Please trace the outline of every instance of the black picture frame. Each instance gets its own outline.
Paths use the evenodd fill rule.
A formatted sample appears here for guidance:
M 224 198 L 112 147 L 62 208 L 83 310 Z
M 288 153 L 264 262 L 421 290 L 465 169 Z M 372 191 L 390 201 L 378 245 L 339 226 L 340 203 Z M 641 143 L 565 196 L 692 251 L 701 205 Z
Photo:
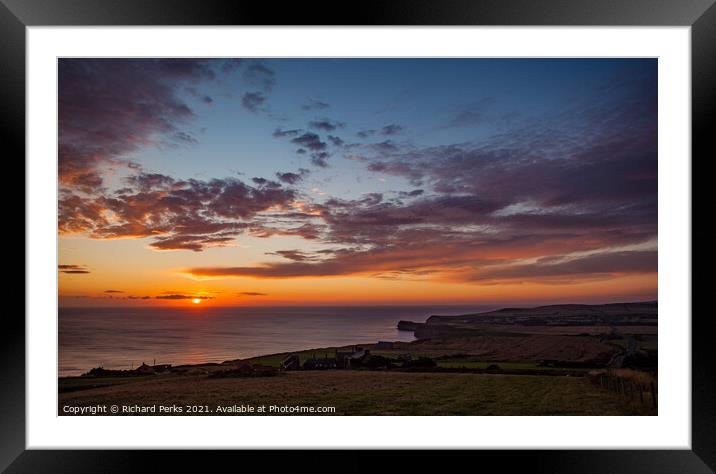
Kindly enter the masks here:
M 710 124 L 716 116 L 716 10 L 713 0 L 514 0 L 400 0 L 384 1 L 366 0 L 352 6 L 321 0 L 303 3 L 211 0 L 0 0 L 0 121 L 5 147 L 15 151 L 6 157 L 25 154 L 25 28 L 34 26 L 237 25 L 417 25 L 644 26 L 691 26 L 692 106 L 692 157 L 698 155 L 703 160 L 716 155 Z M 716 468 L 716 404 L 713 398 L 715 373 L 711 354 L 712 336 L 708 328 L 709 314 L 692 317 L 692 450 L 635 450 L 472 451 L 450 454 L 459 458 L 470 456 L 469 462 L 498 462 L 501 468 L 526 467 L 537 472 L 711 472 Z M 4 334 L 0 348 L 3 368 L 0 372 L 0 467 L 8 472 L 136 472 L 175 465 L 186 471 L 198 466 L 203 468 L 223 462 L 235 454 L 231 452 L 105 451 L 25 450 L 25 324 L 23 318 L 6 313 L 3 323 Z M 365 470 L 361 465 L 376 466 L 358 452 L 329 452 L 342 467 L 341 471 Z M 271 456 L 270 467 L 281 461 L 295 470 L 303 466 L 316 466 L 312 453 L 290 451 L 279 457 Z M 401 466 L 425 465 L 431 453 L 413 452 L 401 457 Z M 241 463 L 267 462 L 264 452 L 242 452 Z

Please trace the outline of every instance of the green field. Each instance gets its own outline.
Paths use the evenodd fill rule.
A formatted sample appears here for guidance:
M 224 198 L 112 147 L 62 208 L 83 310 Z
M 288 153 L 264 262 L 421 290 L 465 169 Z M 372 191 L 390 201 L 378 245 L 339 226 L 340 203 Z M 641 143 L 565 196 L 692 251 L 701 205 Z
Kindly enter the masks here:
M 435 358 L 438 368 L 455 369 L 485 369 L 492 365 L 497 365 L 502 369 L 535 370 L 546 369 L 546 367 L 541 367 L 537 362 L 525 361 L 486 361 L 473 357 L 452 357 L 443 350 L 435 350 L 431 351 L 411 351 L 410 355 L 414 358 L 424 357 Z M 335 357 L 335 348 L 328 348 L 296 352 L 301 363 L 311 357 L 323 358 L 324 357 Z M 286 354 L 275 354 L 248 359 L 249 362 L 275 367 L 279 367 Z M 371 354 L 395 359 L 407 351 L 389 350 L 372 350 Z M 589 368 L 548 367 L 553 370 L 588 371 Z
M 63 406 L 83 406 L 101 404 L 133 405 L 208 405 L 214 415 L 216 406 L 247 405 L 273 405 L 334 406 L 336 415 L 636 415 L 655 414 L 653 409 L 633 404 L 618 395 L 597 389 L 582 377 L 526 376 L 450 373 L 410 373 L 390 371 L 305 371 L 282 373 L 274 377 L 254 378 L 213 379 L 203 375 L 169 375 L 118 381 L 108 381 L 106 386 L 68 392 L 61 392 L 68 379 L 60 379 L 59 409 L 61 415 Z

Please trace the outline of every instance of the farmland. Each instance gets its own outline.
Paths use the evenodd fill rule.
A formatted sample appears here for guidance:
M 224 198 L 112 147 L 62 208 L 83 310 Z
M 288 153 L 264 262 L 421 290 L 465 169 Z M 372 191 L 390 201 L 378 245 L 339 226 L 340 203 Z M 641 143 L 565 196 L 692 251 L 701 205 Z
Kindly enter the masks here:
M 218 407 L 242 405 L 334 406 L 337 415 L 657 415 L 657 358 L 656 303 L 638 303 L 590 307 L 586 305 L 513 310 L 455 317 L 432 316 L 426 323 L 409 323 L 418 337 L 414 342 L 379 342 L 362 346 L 326 347 L 215 363 L 169 367 L 150 375 L 131 371 L 98 371 L 92 376 L 59 378 L 59 414 L 66 414 L 65 407 L 100 405 L 198 405 L 205 408 L 200 414 L 225 414 Z M 338 364 L 340 354 L 360 354 L 354 365 Z M 294 367 L 281 366 L 287 359 L 294 359 Z
M 270 405 L 333 406 L 337 415 L 642 415 L 655 414 L 653 409 L 625 402 L 620 396 L 594 388 L 584 377 L 527 376 L 476 374 L 411 373 L 380 371 L 296 371 L 265 378 L 212 379 L 200 374 L 159 376 L 60 394 L 59 411 L 65 406 L 84 406 L 100 404 L 134 405 L 208 405 L 212 415 L 218 406 L 247 405 L 251 406 Z

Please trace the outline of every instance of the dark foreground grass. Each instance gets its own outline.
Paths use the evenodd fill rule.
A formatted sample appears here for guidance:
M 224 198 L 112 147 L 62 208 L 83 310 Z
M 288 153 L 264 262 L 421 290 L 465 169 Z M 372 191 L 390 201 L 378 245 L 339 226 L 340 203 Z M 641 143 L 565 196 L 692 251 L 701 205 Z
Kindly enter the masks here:
M 247 405 L 252 406 L 333 406 L 338 415 L 655 415 L 654 409 L 632 404 L 618 395 L 602 391 L 581 377 L 530 376 L 385 372 L 377 371 L 314 371 L 283 373 L 275 377 L 257 378 L 211 379 L 204 375 L 176 375 L 129 381 L 114 385 L 69 392 L 59 393 L 59 414 L 63 414 L 63 406 L 116 405 L 179 405 L 208 405 L 210 415 L 216 415 L 217 406 Z

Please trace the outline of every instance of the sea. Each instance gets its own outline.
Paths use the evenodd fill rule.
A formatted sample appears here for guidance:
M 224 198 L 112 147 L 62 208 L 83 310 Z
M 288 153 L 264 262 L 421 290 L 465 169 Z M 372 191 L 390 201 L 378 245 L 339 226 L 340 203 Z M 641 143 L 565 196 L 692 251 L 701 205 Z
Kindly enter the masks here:
M 379 341 L 410 341 L 414 339 L 412 332 L 399 331 L 396 324 L 401 320 L 424 322 L 430 315 L 456 315 L 493 310 L 497 308 L 478 305 L 468 306 L 256 307 L 233 308 L 200 306 L 183 308 L 130 307 L 112 308 L 60 308 L 58 316 L 58 376 L 78 376 L 95 367 L 110 369 L 132 369 L 144 363 L 177 365 L 216 362 L 286 352 L 325 347 L 375 343 Z

